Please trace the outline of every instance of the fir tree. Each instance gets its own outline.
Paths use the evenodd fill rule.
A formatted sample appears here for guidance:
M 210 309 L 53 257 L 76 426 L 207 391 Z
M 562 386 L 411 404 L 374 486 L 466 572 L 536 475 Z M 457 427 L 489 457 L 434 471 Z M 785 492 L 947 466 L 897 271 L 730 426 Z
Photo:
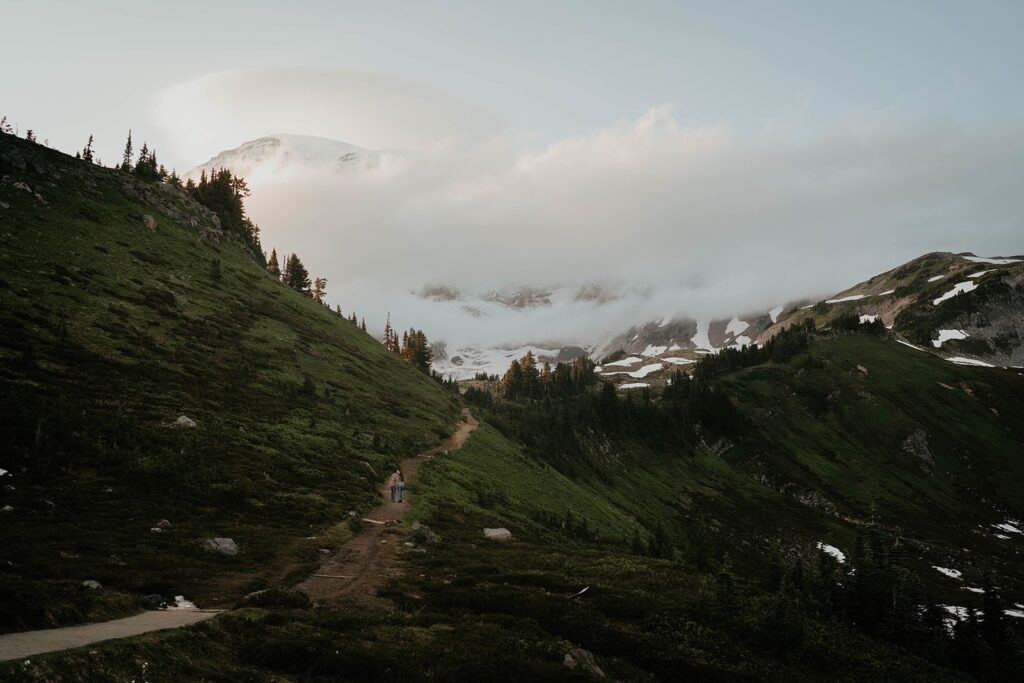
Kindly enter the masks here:
M 122 162 L 120 168 L 124 171 L 132 171 L 132 165 L 133 151 L 131 131 L 130 129 L 129 132 L 123 154 Z
M 283 280 L 286 285 L 298 291 L 309 294 L 311 283 L 308 272 L 302 263 L 297 254 L 293 253 L 287 258 L 285 274 Z
M 32 129 L 28 129 L 25 136 L 26 140 L 27 140 L 31 142 L 37 142 L 36 137 L 34 132 Z
M 273 248 L 267 265 L 267 270 L 271 275 L 277 279 L 281 279 L 281 272 L 276 251 L 277 250 Z
M 82 151 L 81 156 L 82 160 L 87 161 L 85 162 L 93 163 L 94 159 L 93 145 L 94 139 L 93 135 L 90 133 L 87 144 Z

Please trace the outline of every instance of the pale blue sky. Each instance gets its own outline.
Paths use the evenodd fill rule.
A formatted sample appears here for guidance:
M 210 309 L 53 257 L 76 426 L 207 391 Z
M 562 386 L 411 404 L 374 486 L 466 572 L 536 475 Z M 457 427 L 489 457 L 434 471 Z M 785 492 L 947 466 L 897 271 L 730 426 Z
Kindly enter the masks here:
M 650 107 L 669 103 L 681 125 L 725 124 L 739 131 L 780 136 L 800 135 L 851 118 L 971 124 L 1024 116 L 1024 52 L 1019 34 L 1024 22 L 1024 2 L 593 2 L 253 2 L 182 1 L 178 2 L 92 2 L 43 0 L 4 3 L 4 39 L 0 44 L 0 59 L 5 66 L 0 108 L 23 127 L 34 127 L 58 146 L 70 147 L 95 128 L 102 148 L 117 148 L 106 138 L 131 125 L 146 135 L 149 99 L 163 88 L 213 72 L 242 68 L 306 65 L 367 72 L 436 88 L 492 113 L 509 129 L 550 141 L 639 116 Z M 199 160 L 175 157 L 175 149 L 165 150 L 180 165 Z M 224 140 L 222 146 L 233 146 L 242 140 Z

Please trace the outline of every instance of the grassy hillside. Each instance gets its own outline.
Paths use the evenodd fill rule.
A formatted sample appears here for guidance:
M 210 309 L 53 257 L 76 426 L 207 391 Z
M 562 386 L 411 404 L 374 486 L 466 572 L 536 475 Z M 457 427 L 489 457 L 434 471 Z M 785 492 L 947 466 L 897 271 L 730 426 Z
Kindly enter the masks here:
M 243 247 L 218 231 L 212 214 L 175 189 L 76 161 L 46 148 L 3 135 L 0 142 L 0 465 L 8 471 L 0 497 L 4 535 L 0 560 L 4 581 L 0 627 L 17 628 L 93 616 L 103 600 L 77 585 L 88 578 L 125 593 L 225 597 L 203 589 L 213 575 L 259 566 L 287 539 L 299 538 L 374 502 L 376 484 L 395 461 L 448 435 L 457 413 L 456 402 L 435 383 L 326 308 L 276 282 Z M 233 538 L 242 550 L 235 558 L 203 552 L 201 541 L 212 536 Z M 39 581 L 67 581 L 64 590 L 75 596 L 50 607 L 39 602 L 58 590 Z M 166 427 L 181 414 L 197 422 L 195 429 Z M 318 553 L 312 540 L 295 551 L 311 560 Z M 152 532 L 163 518 L 171 528 Z

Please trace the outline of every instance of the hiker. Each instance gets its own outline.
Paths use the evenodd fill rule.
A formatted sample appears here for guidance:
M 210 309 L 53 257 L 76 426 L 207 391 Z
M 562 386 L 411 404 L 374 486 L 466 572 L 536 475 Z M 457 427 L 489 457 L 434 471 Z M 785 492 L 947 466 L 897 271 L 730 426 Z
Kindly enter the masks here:
M 399 478 L 399 470 L 396 469 L 392 474 L 389 479 L 390 493 L 390 499 L 392 503 L 396 502 L 396 495 L 398 486 Z
M 404 476 L 400 468 L 396 472 L 398 476 L 397 485 L 397 491 L 398 501 L 396 502 L 402 503 L 404 495 Z

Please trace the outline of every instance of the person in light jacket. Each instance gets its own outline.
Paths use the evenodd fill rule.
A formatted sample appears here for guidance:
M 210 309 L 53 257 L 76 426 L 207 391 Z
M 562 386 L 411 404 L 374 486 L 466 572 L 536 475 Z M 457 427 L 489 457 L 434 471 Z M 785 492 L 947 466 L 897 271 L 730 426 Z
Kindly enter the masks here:
M 390 499 L 392 503 L 396 502 L 396 495 L 398 487 L 399 477 L 400 475 L 399 470 L 396 469 L 391 475 L 389 479 L 390 493 Z

